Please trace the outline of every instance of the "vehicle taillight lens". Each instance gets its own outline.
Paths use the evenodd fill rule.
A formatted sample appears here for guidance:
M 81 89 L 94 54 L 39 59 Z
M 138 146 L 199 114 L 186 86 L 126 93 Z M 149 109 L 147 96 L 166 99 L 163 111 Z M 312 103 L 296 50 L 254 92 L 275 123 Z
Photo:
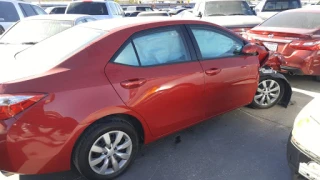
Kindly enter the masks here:
M 320 50 L 320 41 L 295 41 L 291 43 L 290 42 L 290 47 L 294 49 L 303 50 L 308 50 L 312 51 L 316 50 Z
M 5 120 L 10 118 L 13 117 L 19 113 L 23 111 L 40 100 L 44 97 L 45 97 L 45 94 L 15 94 L 17 95 L 9 94 L 1 94 L 0 97 L 0 120 Z

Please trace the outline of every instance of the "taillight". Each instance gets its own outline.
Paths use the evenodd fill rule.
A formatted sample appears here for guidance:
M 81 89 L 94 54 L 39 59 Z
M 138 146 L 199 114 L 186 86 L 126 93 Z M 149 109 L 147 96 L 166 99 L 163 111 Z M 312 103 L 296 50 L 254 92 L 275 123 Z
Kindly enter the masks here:
M 320 42 L 319 40 L 317 41 L 295 41 L 291 43 L 290 42 L 290 47 L 294 49 L 303 50 L 309 50 L 311 51 L 320 50 Z
M 5 120 L 10 118 L 13 117 L 19 113 L 23 111 L 37 102 L 42 99 L 45 95 L 43 94 L 0 94 L 0 120 Z

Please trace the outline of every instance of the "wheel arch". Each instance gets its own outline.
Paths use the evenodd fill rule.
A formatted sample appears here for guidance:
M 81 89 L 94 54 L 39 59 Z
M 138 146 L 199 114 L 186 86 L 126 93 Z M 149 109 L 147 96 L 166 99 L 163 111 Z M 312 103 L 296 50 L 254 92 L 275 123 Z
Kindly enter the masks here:
M 90 122 L 87 123 L 87 125 L 82 131 L 76 139 L 72 147 L 71 153 L 70 156 L 70 165 L 71 169 L 75 169 L 73 162 L 73 159 L 75 148 L 79 142 L 82 137 L 89 128 L 96 124 L 106 122 L 110 120 L 111 118 L 109 117 L 115 117 L 113 116 L 119 117 L 125 121 L 131 124 L 136 130 L 139 136 L 140 143 L 143 144 L 149 143 L 155 139 L 151 134 L 149 128 L 145 122 L 137 117 L 138 115 L 136 116 L 129 112 L 124 113 L 124 112 L 120 113 L 117 113 L 109 114 L 97 119 L 97 120 Z

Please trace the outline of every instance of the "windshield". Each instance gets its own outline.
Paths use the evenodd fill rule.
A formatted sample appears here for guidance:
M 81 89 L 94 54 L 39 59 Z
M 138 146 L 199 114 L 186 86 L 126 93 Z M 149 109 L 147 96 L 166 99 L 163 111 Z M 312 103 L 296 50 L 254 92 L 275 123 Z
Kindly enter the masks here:
M 21 63 L 25 63 L 29 67 L 33 65 L 38 68 L 43 70 L 43 68 L 47 70 L 57 65 L 87 45 L 100 37 L 106 33 L 106 31 L 99 30 L 88 28 L 76 26 L 71 28 L 37 44 L 17 54 L 15 58 Z
M 67 9 L 66 15 L 67 14 L 80 14 L 97 15 L 108 15 L 108 13 L 105 2 L 75 2 L 71 3 Z
M 318 18 L 320 14 L 318 13 L 295 12 L 294 12 L 284 12 L 278 14 L 267 20 L 259 26 L 264 27 L 274 27 L 293 28 L 312 29 L 319 28 L 320 26 L 320 19 Z M 294 21 L 290 21 L 287 19 L 294 19 Z
M 244 1 L 210 1 L 205 3 L 205 16 L 221 16 L 240 15 L 254 15 L 248 4 Z
M 272 1 L 268 0 L 265 5 L 263 9 L 263 11 L 284 11 L 284 10 L 300 8 L 301 6 L 299 0 L 288 0 Z
M 5 34 L 4 34 L 2 38 L 1 36 L 0 43 L 11 44 L 36 43 L 39 42 L 45 39 L 63 31 L 73 26 L 73 21 L 68 21 L 46 20 L 25 20 L 19 22 L 15 25 Z
M 136 10 L 139 11 L 151 11 L 153 10 L 149 7 L 137 7 Z
M 19 16 L 14 6 L 11 2 L 6 2 L 0 1 L 0 23 L 3 22 L 17 22 L 19 20 Z

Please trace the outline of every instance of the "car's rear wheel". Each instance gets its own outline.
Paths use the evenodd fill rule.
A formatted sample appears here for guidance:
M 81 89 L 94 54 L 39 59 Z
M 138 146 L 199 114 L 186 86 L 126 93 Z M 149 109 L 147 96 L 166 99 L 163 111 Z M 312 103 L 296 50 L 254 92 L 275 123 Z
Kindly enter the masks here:
M 89 128 L 85 133 L 80 139 L 75 148 L 73 156 L 73 161 L 75 166 L 80 173 L 88 179 L 93 180 L 103 180 L 112 179 L 118 176 L 124 172 L 130 165 L 134 160 L 139 149 L 139 141 L 137 133 L 134 127 L 129 123 L 117 117 L 113 117 L 110 121 L 103 123 L 98 123 Z
M 284 92 L 284 85 L 282 81 L 277 79 L 274 79 L 270 77 L 262 77 L 259 82 L 259 84 L 256 93 L 252 102 L 251 105 L 254 108 L 265 109 L 269 108 L 273 106 L 279 102 L 283 96 Z

